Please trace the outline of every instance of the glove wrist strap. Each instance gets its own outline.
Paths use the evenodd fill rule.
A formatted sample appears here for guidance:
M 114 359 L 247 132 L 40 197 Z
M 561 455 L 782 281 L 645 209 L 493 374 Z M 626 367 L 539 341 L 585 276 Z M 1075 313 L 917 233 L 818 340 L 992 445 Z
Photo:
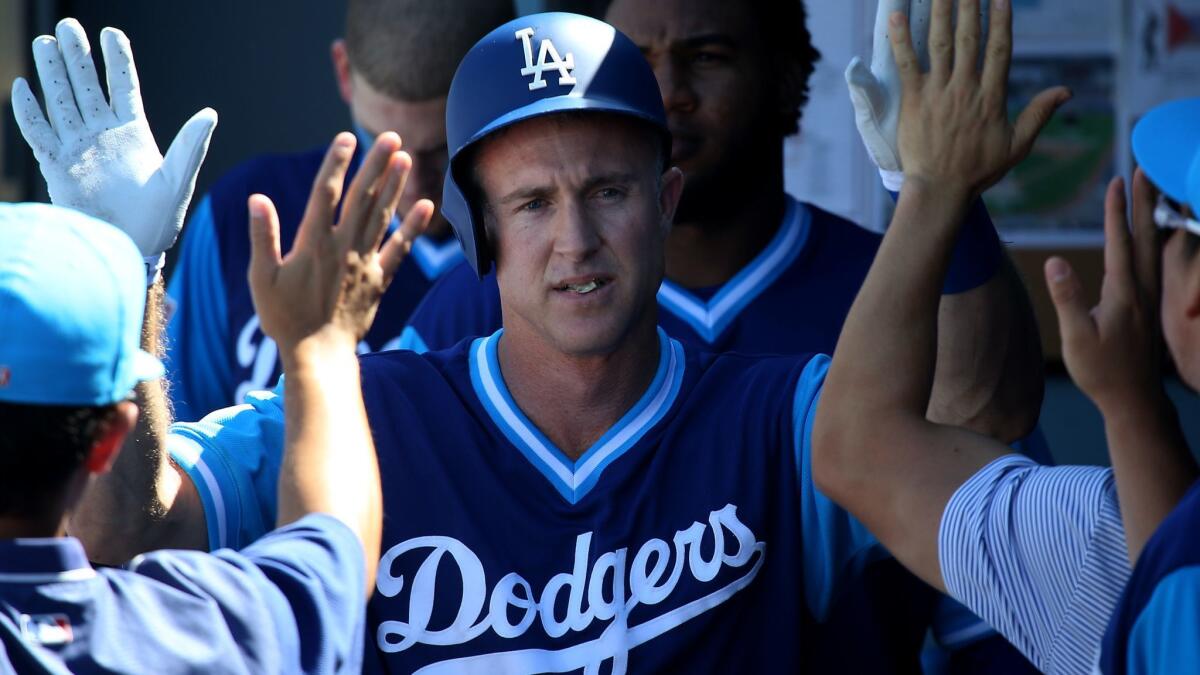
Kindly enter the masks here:
M 165 253 L 161 253 L 156 255 L 144 257 L 145 268 L 146 272 L 146 282 L 147 288 L 153 285 L 158 278 L 165 261 Z

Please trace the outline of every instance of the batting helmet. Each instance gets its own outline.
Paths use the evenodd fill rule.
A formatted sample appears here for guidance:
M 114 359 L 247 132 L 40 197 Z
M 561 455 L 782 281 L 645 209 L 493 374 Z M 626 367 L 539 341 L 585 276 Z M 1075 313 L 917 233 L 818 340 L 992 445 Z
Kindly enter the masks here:
M 444 185 L 442 213 L 452 226 L 468 261 L 480 277 L 489 271 L 493 260 L 487 245 L 479 204 L 473 204 L 461 187 L 470 168 L 463 163 L 469 148 L 497 130 L 532 117 L 569 111 L 592 111 L 628 115 L 648 122 L 660 131 L 669 156 L 670 136 L 655 75 L 636 44 L 602 21 L 575 14 L 553 12 L 526 16 L 502 25 L 483 38 L 467 54 L 457 69 L 448 96 L 446 122 L 450 160 Z

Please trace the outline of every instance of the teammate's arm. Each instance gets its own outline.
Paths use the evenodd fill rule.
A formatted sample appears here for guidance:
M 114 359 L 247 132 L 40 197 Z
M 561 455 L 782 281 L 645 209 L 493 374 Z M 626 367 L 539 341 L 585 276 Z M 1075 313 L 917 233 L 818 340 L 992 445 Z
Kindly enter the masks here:
M 1135 174 L 1133 188 L 1133 233 L 1128 226 L 1124 185 L 1120 179 L 1112 180 L 1106 198 L 1105 233 L 1105 272 L 1099 304 L 1090 310 L 1083 297 L 1082 285 L 1065 259 L 1053 258 L 1046 262 L 1046 278 L 1058 317 L 1065 364 L 1074 382 L 1101 410 L 1119 496 L 1130 562 L 1135 562 L 1147 541 L 1197 478 L 1198 466 L 1189 450 L 1174 407 L 1164 389 L 1161 376 L 1161 340 L 1158 308 L 1161 291 L 1160 248 L 1153 214 L 1157 194 L 1140 168 Z
M 961 426 L 1009 442 L 1025 437 L 1037 422 L 1044 386 L 1039 334 L 1025 286 L 1003 250 L 983 202 L 976 199 L 960 232 L 939 312 L 937 362 L 928 413 L 931 422 Z M 897 10 L 909 16 L 915 51 L 925 72 L 929 67 L 929 34 L 931 4 L 896 0 L 878 0 L 871 65 L 855 56 L 845 74 L 861 139 L 879 170 L 884 187 L 894 194 L 900 191 L 905 175 L 897 138 L 901 98 L 900 79 L 889 41 L 888 19 Z
M 140 412 L 135 430 L 129 435 L 110 472 L 99 476 L 84 494 L 80 507 L 73 512 L 69 527 L 71 533 L 82 541 L 90 559 L 103 564 L 119 565 L 139 554 L 163 548 L 205 550 L 208 544 L 205 517 L 197 491 L 191 480 L 170 461 L 166 449 L 167 429 L 171 422 L 171 413 L 163 379 L 140 383 L 136 389 L 136 402 Z M 141 348 L 161 358 L 165 352 L 162 338 L 163 324 L 163 284 L 160 278 L 148 288 Z
M 158 273 L 165 252 L 177 239 L 216 120 L 212 109 L 201 110 L 184 125 L 164 156 L 159 151 L 145 116 L 129 40 L 121 31 L 107 27 L 101 34 L 101 48 L 106 67 L 108 99 L 100 86 L 86 34 L 73 18 L 58 22 L 55 36 L 39 36 L 31 46 L 45 98 L 44 114 L 27 83 L 19 77 L 12 87 L 12 105 L 19 127 L 37 159 L 53 202 L 107 220 L 130 236 L 145 257 L 150 287 L 144 325 L 143 348 L 161 355 L 162 291 Z M 72 533 L 85 541 L 89 555 L 98 562 L 121 563 L 133 555 L 160 546 L 203 547 L 205 524 L 191 485 L 170 463 L 164 450 L 169 409 L 161 381 L 137 387 L 138 403 L 142 410 L 137 432 L 131 435 L 112 473 L 96 484 L 70 524 Z
M 938 425 L 926 419 L 937 360 L 937 319 L 943 280 L 962 219 L 972 201 L 1026 155 L 1041 128 L 1067 96 L 1065 89 L 1049 90 L 1036 97 L 1014 126 L 1007 121 L 1007 80 L 1011 51 L 1011 8 L 1008 2 L 991 2 L 991 27 L 982 74 L 975 68 L 980 39 L 979 0 L 961 0 L 957 35 L 951 27 L 952 1 L 934 1 L 930 32 L 931 70 L 922 75 L 903 14 L 892 15 L 891 38 L 903 89 L 899 143 L 907 175 L 892 224 L 842 331 L 819 406 L 813 442 L 813 472 L 820 488 L 861 519 L 900 561 L 935 587 L 945 589 L 938 559 L 938 534 L 943 512 L 955 490 L 988 463 L 1009 451 L 1002 443 L 960 428 Z M 955 53 L 973 56 L 955 59 Z
M 364 547 L 368 595 L 374 586 L 374 570 L 378 560 L 382 510 L 378 466 L 361 393 L 356 347 L 371 326 L 380 299 L 412 242 L 421 232 L 432 214 L 432 203 L 422 199 L 405 217 L 403 227 L 381 248 L 388 224 L 392 221 L 411 162 L 394 133 L 385 133 L 376 141 L 350 187 L 338 226 L 333 224 L 355 143 L 354 134 L 342 133 L 334 141 L 319 172 L 293 247 L 285 260 L 281 255 L 278 217 L 270 200 L 261 194 L 250 197 L 252 253 L 249 274 L 250 287 L 264 332 L 278 343 L 287 381 L 285 392 L 285 450 L 278 485 L 278 527 L 318 511 L 338 518 L 357 534 Z

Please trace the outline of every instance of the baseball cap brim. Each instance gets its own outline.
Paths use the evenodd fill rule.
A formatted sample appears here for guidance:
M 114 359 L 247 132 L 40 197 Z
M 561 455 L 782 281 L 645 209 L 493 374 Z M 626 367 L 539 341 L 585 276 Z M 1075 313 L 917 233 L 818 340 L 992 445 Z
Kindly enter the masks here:
M 1177 202 L 1189 204 L 1195 212 L 1200 213 L 1200 97 L 1173 101 L 1159 106 L 1146 113 L 1134 128 L 1132 142 L 1135 158 L 1149 179 L 1166 195 Z

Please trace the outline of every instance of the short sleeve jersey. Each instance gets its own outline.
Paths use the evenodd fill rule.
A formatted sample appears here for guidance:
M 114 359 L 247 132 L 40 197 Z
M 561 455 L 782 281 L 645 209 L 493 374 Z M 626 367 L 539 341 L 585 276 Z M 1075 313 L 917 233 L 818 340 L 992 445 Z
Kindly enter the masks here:
M 311 515 L 267 535 L 238 552 L 223 550 L 212 553 L 160 551 L 137 558 L 124 569 L 92 569 L 78 541 L 68 538 L 0 540 L 0 673 L 91 673 L 100 672 L 159 673 L 360 673 L 365 606 L 363 550 L 356 536 L 339 521 L 327 515 Z
M 945 507 L 939 533 L 939 560 L 947 592 L 990 623 L 1043 671 L 1054 675 L 1092 673 L 1098 659 L 1102 636 L 1130 573 L 1123 528 L 1111 469 L 1096 467 L 1044 467 L 1018 455 L 1006 455 L 989 464 L 960 486 Z
M 196 206 L 187 225 L 180 256 L 168 289 L 172 314 L 168 324 L 170 393 L 178 419 L 193 421 L 212 411 L 242 402 L 247 392 L 273 387 L 282 369 L 274 342 L 262 333 L 246 279 L 250 253 L 247 198 L 254 192 L 270 196 L 279 214 L 284 254 L 290 248 L 326 149 L 318 148 L 302 154 L 263 156 L 244 163 L 222 177 Z M 453 237 L 439 243 L 423 237 L 414 242 L 411 258 L 400 270 L 383 298 L 375 322 L 360 347 L 360 352 L 394 348 L 408 318 L 434 280 L 462 260 L 461 250 Z M 365 151 L 361 149 L 355 155 L 347 181 L 351 181 Z
M 571 461 L 527 419 L 508 392 L 498 365 L 498 333 L 424 355 L 398 351 L 362 356 L 363 392 L 383 474 L 385 522 L 379 578 L 369 609 L 367 667 L 392 672 L 609 672 L 821 672 L 834 667 L 881 673 L 872 649 L 848 655 L 825 644 L 816 625 L 845 590 L 844 580 L 885 553 L 860 524 L 814 489 L 808 468 L 811 427 L 828 361 L 826 357 L 756 358 L 698 353 L 660 333 L 658 370 L 641 399 L 578 459 Z M 211 521 L 221 520 L 228 544 L 237 545 L 270 519 L 275 502 L 260 474 L 277 471 L 276 448 L 281 443 L 282 413 L 277 397 L 265 396 L 218 419 L 174 428 L 172 453 L 197 483 Z
M 1171 672 L 1184 673 L 1200 672 L 1200 531 L 1200 483 L 1196 483 L 1156 531 L 1143 550 L 1105 636 L 1101 664 L 1105 675 L 1146 675 Z

